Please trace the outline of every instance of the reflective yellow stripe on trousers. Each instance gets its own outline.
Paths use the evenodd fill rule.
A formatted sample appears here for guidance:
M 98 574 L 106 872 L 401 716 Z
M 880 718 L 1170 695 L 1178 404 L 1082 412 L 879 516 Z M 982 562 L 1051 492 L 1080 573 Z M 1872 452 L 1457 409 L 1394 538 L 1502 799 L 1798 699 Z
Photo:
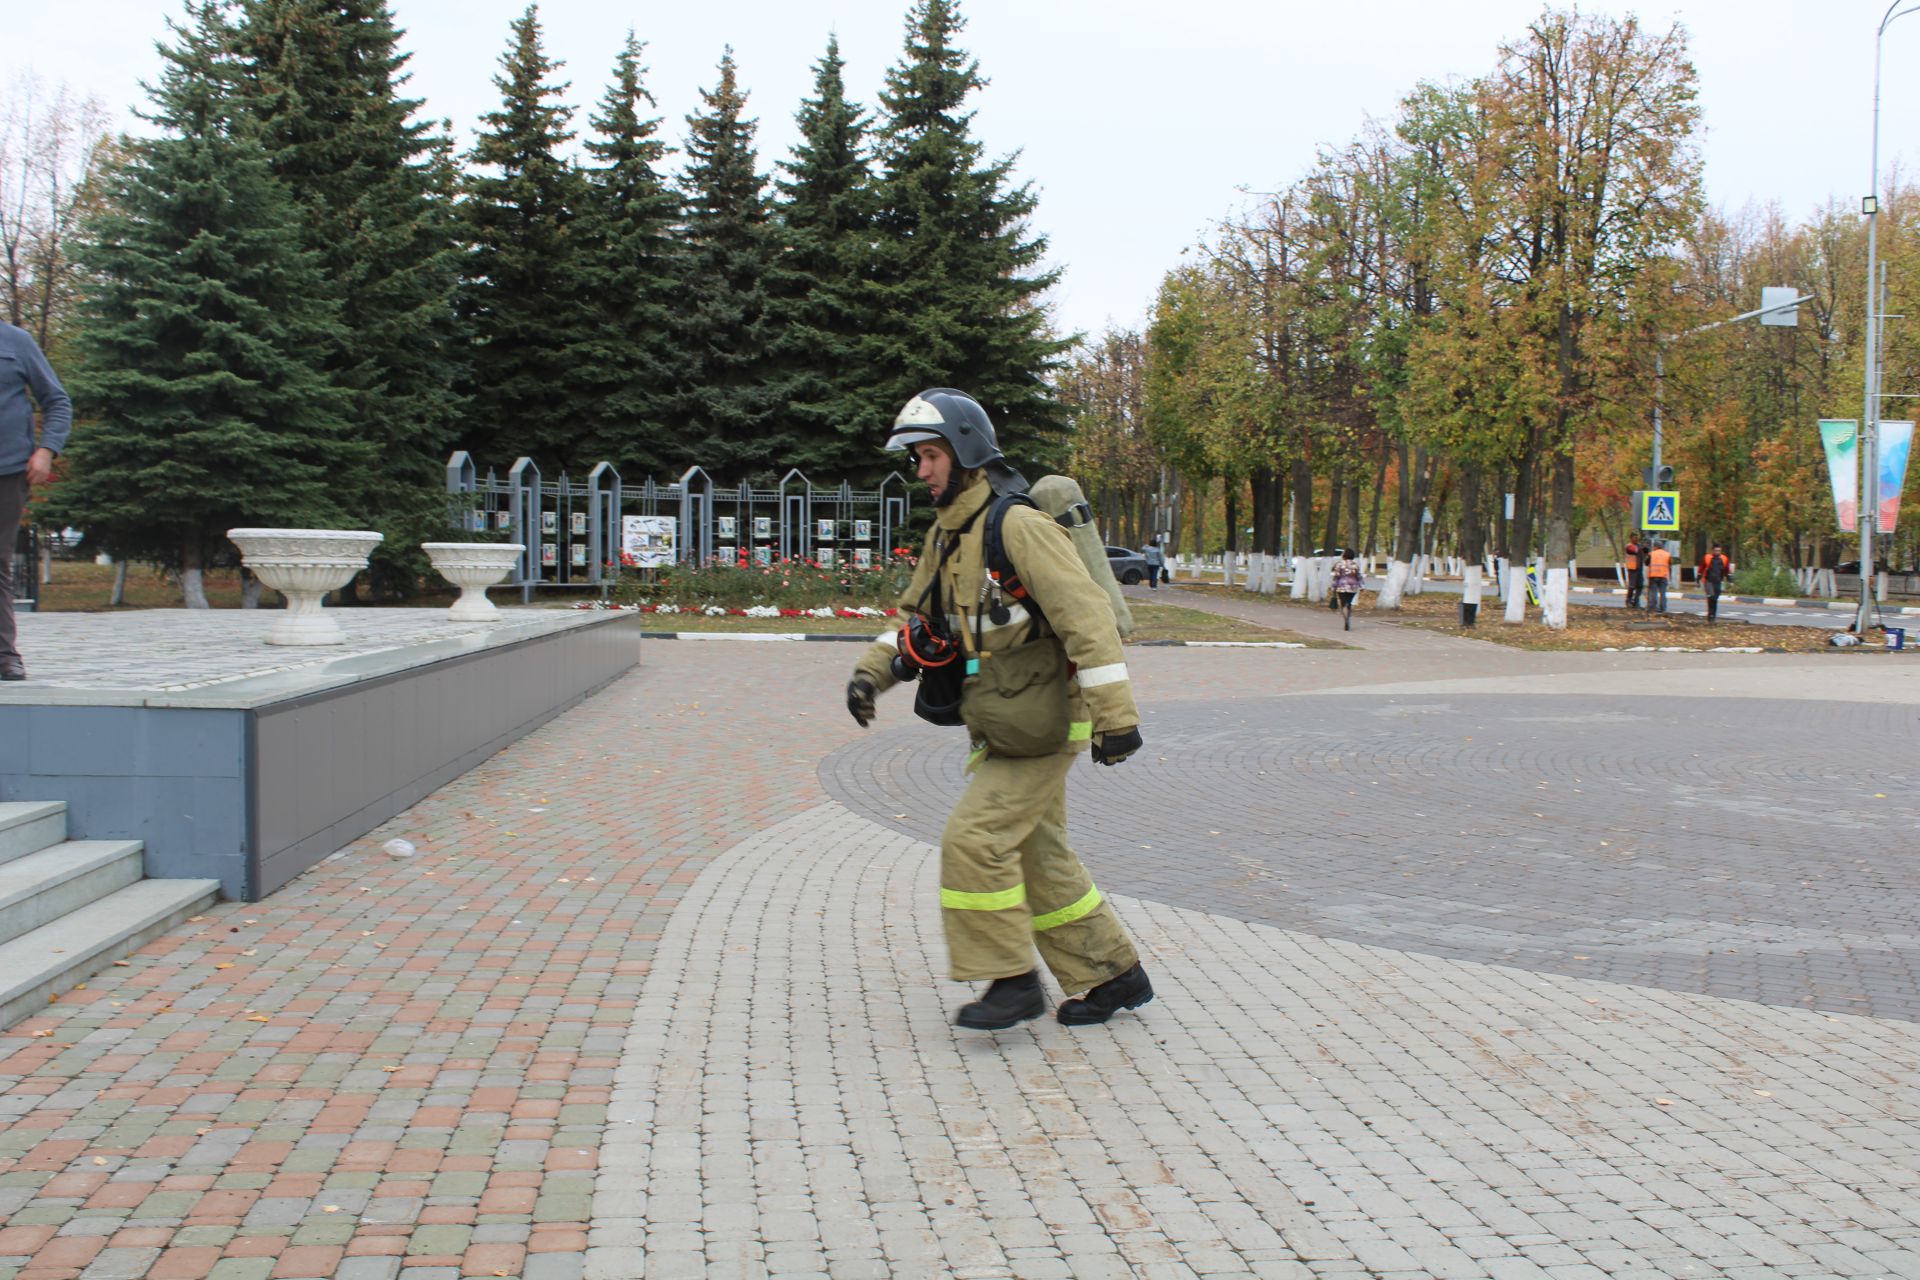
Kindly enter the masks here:
M 941 888 L 940 901 L 943 908 L 986 911 L 1002 910 L 1024 904 L 1026 900 L 1026 889 L 1024 883 L 1005 890 L 992 892 L 970 892 Z
M 1033 918 L 1032 927 L 1034 931 L 1045 931 L 1080 919 L 1098 907 L 1102 901 L 1102 895 L 1096 885 L 1078 900 L 1060 909 Z

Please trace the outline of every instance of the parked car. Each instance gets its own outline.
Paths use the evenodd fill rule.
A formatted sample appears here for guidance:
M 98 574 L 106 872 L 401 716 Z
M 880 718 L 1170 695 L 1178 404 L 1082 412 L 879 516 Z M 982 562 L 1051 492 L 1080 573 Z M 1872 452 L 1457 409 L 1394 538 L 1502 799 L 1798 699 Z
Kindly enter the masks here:
M 1109 563 L 1116 580 L 1125 585 L 1135 585 L 1144 581 L 1147 576 L 1147 561 L 1142 553 L 1127 548 L 1109 545 L 1106 549 Z

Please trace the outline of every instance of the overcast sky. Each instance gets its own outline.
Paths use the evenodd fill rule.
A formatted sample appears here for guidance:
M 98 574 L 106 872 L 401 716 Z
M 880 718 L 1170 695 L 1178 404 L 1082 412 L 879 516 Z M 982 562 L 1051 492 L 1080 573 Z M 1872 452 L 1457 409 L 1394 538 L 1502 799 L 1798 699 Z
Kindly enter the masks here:
M 1142 324 L 1160 277 L 1205 229 L 1255 193 L 1279 189 L 1308 170 L 1318 146 L 1347 142 L 1370 116 L 1390 119 L 1401 96 L 1419 80 L 1480 75 L 1541 8 L 1528 0 L 1374 0 L 1370 3 L 1308 3 L 1283 0 L 963 0 L 965 43 L 992 84 L 977 100 L 976 135 L 994 155 L 1020 152 L 1018 171 L 1041 195 L 1035 222 L 1065 276 L 1052 301 L 1063 330 Z M 1869 182 L 1873 37 L 1885 0 L 1666 0 L 1640 7 L 1600 2 L 1588 10 L 1638 14 L 1647 25 L 1685 24 L 1699 76 L 1705 127 L 1702 143 L 1710 201 L 1728 210 L 1774 202 L 1796 220 L 1835 196 L 1854 206 Z M 718 0 L 703 4 L 610 0 L 549 0 L 541 8 L 548 55 L 564 62 L 574 104 L 597 103 L 628 29 L 647 42 L 648 80 L 675 143 L 730 42 L 757 120 L 763 170 L 785 155 L 796 134 L 791 120 L 830 32 L 839 34 L 850 94 L 869 105 L 902 46 L 906 0 Z M 127 112 L 160 65 L 153 46 L 180 5 L 163 0 L 68 0 L 10 7 L 0 67 L 96 95 L 133 128 Z M 468 139 L 480 115 L 499 101 L 492 79 L 523 0 L 391 0 L 413 57 L 411 92 Z M 1882 185 L 1896 160 L 1911 174 L 1920 151 L 1920 14 L 1889 29 L 1881 130 Z

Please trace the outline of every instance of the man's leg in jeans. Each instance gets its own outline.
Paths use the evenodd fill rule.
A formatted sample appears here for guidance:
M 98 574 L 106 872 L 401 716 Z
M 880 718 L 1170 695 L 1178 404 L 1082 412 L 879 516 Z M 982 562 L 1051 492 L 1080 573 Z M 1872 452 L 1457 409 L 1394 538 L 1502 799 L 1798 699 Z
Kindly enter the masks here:
M 0 477 L 0 672 L 16 672 L 24 668 L 16 643 L 16 627 L 13 603 L 13 569 L 15 545 L 28 491 L 27 476 L 24 472 Z

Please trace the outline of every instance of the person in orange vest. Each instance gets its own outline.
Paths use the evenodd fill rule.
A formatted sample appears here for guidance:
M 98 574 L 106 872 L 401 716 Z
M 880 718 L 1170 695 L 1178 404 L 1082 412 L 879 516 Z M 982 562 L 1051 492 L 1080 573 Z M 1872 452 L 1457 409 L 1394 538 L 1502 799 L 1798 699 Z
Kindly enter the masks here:
M 1717 606 L 1725 584 L 1734 572 L 1734 567 L 1725 553 L 1721 544 L 1714 544 L 1710 552 L 1702 558 L 1698 568 L 1698 579 L 1706 595 L 1707 607 L 1707 619 L 1712 622 L 1717 620 Z
M 1655 538 L 1646 556 L 1647 592 L 1647 606 L 1649 610 L 1663 614 L 1667 613 L 1667 592 L 1672 563 L 1672 556 L 1663 543 Z
M 1644 552 L 1640 534 L 1631 534 L 1624 550 L 1624 566 L 1626 578 L 1626 608 L 1640 608 L 1644 580 L 1642 563 Z

